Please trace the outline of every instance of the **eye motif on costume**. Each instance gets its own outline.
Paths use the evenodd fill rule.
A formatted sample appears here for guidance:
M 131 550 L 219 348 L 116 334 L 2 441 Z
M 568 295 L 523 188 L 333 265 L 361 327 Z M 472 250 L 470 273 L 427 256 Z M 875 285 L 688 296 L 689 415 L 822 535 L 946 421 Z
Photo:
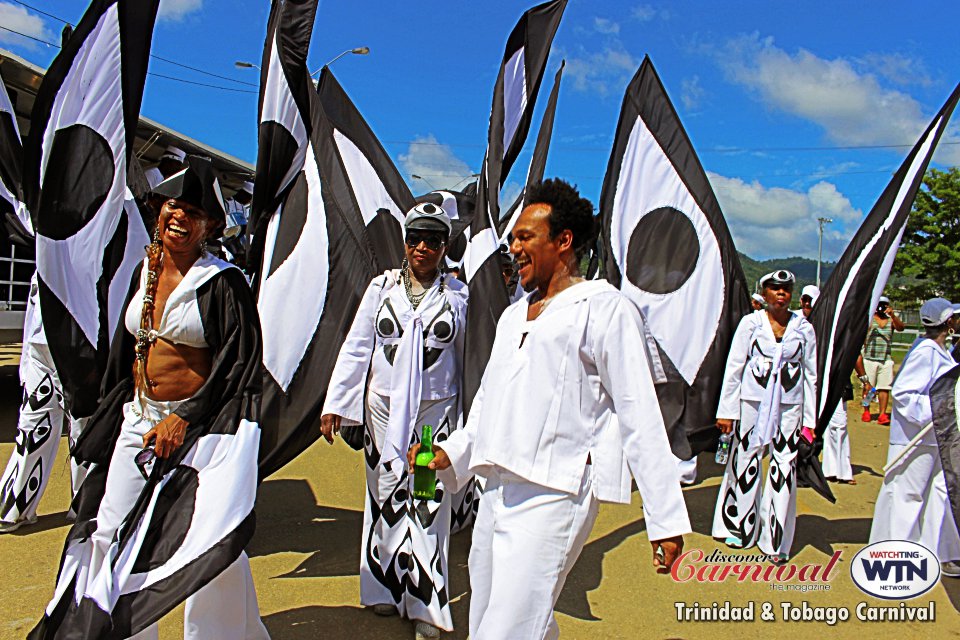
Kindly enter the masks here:
M 54 394 L 54 386 L 50 374 L 45 374 L 42 380 L 30 394 L 28 400 L 31 410 L 35 411 L 46 405 L 52 398 Z
M 448 302 L 445 302 L 439 313 L 427 323 L 424 332 L 425 344 L 423 365 L 424 369 L 431 367 L 438 361 L 444 350 L 452 343 L 456 336 L 456 324 L 453 312 Z
M 449 302 L 445 301 L 439 312 L 428 321 L 425 317 L 423 368 L 427 369 L 437 362 L 445 349 L 453 342 L 457 334 L 457 326 L 454 314 Z M 381 307 L 375 322 L 376 333 L 381 340 L 391 342 L 383 345 L 383 352 L 388 362 L 393 366 L 399 341 L 403 334 L 402 324 L 394 310 L 390 300 L 386 300 Z
M 763 352 L 757 340 L 754 340 L 748 353 L 748 367 L 758 384 L 765 389 L 770 378 L 772 359 Z
M 795 388 L 799 381 L 801 376 L 802 367 L 800 361 L 801 346 L 798 344 L 795 352 L 791 356 L 784 355 L 780 373 L 780 381 L 784 391 L 788 392 Z
M 399 340 L 403 334 L 402 325 L 397 316 L 389 299 L 388 298 L 381 306 L 376 318 L 375 326 L 377 334 L 381 341 L 389 341 L 392 343 L 383 345 L 384 354 L 391 367 L 394 363 Z

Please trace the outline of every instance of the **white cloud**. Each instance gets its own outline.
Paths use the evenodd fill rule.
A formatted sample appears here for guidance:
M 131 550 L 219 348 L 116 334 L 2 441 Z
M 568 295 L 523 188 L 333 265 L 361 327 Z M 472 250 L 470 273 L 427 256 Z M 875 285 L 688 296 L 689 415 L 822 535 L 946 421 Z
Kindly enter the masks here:
M 836 260 L 842 252 L 863 216 L 832 183 L 821 181 L 804 191 L 776 187 L 768 188 L 755 181 L 748 183 L 738 178 L 731 178 L 708 172 L 708 176 L 716 194 L 738 250 L 752 257 L 760 259 L 779 256 L 794 255 L 816 258 L 818 238 L 818 217 L 830 217 L 834 222 L 824 227 L 824 260 Z
M 670 15 L 668 9 L 659 9 L 650 4 L 642 4 L 634 7 L 631 11 L 631 17 L 635 20 L 641 22 L 649 22 L 659 17 L 660 19 L 667 20 Z
M 700 104 L 706 92 L 700 84 L 700 79 L 698 75 L 695 75 L 690 78 L 685 78 L 681 83 L 681 99 L 686 109 L 689 111 L 695 110 Z
M 438 142 L 434 135 L 417 136 L 409 145 L 407 153 L 399 156 L 400 164 L 410 180 L 415 192 L 439 189 L 463 188 L 473 173 L 468 164 L 456 156 L 450 146 Z M 418 175 L 421 179 L 413 179 L 413 175 Z
M 605 18 L 595 17 L 594 20 L 594 30 L 603 34 L 619 34 L 620 30 L 620 25 L 616 22 Z
M 933 82 L 928 73 L 922 60 L 895 53 L 868 53 L 855 61 L 866 70 L 875 73 L 889 81 L 902 86 L 916 85 L 926 87 L 932 86 Z
M 772 38 L 762 38 L 756 33 L 734 39 L 715 53 L 717 61 L 729 79 L 750 89 L 768 106 L 802 118 L 821 126 L 832 141 L 844 145 L 913 145 L 929 122 L 929 116 L 917 100 L 903 92 L 883 86 L 875 73 L 861 70 L 855 61 L 842 58 L 827 60 L 803 49 L 791 54 L 775 46 Z M 944 162 L 960 163 L 960 145 L 948 145 L 939 155 Z
M 615 42 L 611 45 L 605 46 L 603 50 L 591 53 L 582 48 L 575 54 L 563 54 L 566 59 L 565 77 L 570 79 L 574 90 L 595 93 L 601 96 L 606 96 L 612 92 L 619 95 L 625 88 L 628 82 L 640 65 L 640 61 L 627 51 L 620 42 Z
M 158 19 L 173 22 L 179 22 L 189 14 L 199 11 L 203 5 L 203 0 L 160 0 L 158 15 Z
M 39 48 L 40 43 L 12 32 L 15 31 L 28 36 L 56 44 L 60 43 L 59 38 L 49 30 L 41 17 L 37 15 L 30 14 L 24 7 L 0 1 L 0 24 L 7 29 L 0 29 L 0 42 L 32 49 Z

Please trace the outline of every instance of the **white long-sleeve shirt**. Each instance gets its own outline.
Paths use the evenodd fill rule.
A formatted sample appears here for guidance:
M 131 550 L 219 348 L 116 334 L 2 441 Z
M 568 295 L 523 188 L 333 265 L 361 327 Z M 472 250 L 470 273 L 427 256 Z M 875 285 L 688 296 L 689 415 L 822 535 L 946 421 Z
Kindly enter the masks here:
M 399 270 L 391 270 L 373 279 L 364 294 L 350 330 L 342 346 L 330 380 L 322 413 L 341 415 L 346 425 L 363 423 L 364 393 L 369 383 L 369 389 L 380 395 L 391 397 L 393 364 L 403 332 L 414 311 L 399 280 Z M 449 398 L 458 395 L 462 374 L 462 363 L 468 292 L 465 284 L 449 276 L 444 276 L 444 292 L 439 294 L 439 278 L 434 283 L 417 310 L 423 318 L 424 346 L 421 399 L 428 400 Z
M 772 357 L 778 345 L 767 312 L 761 309 L 746 316 L 740 321 L 733 338 L 725 369 L 719 407 L 717 413 L 718 418 L 736 420 L 740 418 L 740 400 L 762 402 L 770 379 L 774 378 L 771 368 Z M 813 326 L 799 315 L 791 312 L 790 320 L 781 341 L 783 351 L 780 375 L 776 376 L 783 388 L 780 405 L 803 405 L 802 425 L 813 429 L 816 424 L 816 395 L 817 373 L 816 339 Z
M 527 321 L 529 295 L 508 308 L 500 318 L 491 355 L 465 429 L 453 433 L 441 446 L 450 459 L 457 480 L 473 474 L 485 476 L 500 468 L 536 484 L 577 495 L 589 455 L 594 469 L 594 490 L 601 501 L 630 502 L 630 470 L 640 490 L 651 540 L 688 533 L 691 529 L 680 486 L 677 468 L 668 444 L 641 332 L 639 311 L 619 291 L 604 281 L 579 282 L 556 295 L 536 320 Z
M 890 444 L 903 445 L 907 444 L 928 424 L 932 421 L 932 411 L 929 395 L 930 388 L 938 378 L 956 365 L 949 352 L 932 339 L 922 339 L 911 350 L 903 362 L 892 387 L 892 412 L 890 430 Z M 937 445 L 935 434 L 931 429 L 919 443 L 925 445 Z

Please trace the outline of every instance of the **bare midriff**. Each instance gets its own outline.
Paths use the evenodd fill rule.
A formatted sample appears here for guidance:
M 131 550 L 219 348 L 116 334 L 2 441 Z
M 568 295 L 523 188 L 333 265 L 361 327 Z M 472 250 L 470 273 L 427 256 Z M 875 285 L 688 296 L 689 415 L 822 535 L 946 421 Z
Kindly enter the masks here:
M 149 398 L 160 401 L 172 401 L 190 398 L 200 389 L 210 375 L 212 364 L 212 353 L 210 348 L 200 348 L 177 344 L 159 338 L 151 347 L 147 361 L 147 375 L 153 384 L 146 394 Z

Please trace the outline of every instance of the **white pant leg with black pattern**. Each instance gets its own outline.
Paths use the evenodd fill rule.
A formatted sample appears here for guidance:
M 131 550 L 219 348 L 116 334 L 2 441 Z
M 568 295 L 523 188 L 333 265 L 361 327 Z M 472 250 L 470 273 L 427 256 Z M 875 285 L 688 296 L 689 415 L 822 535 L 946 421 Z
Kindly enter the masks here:
M 762 552 L 768 554 L 789 554 L 795 529 L 796 511 L 796 466 L 797 446 L 801 427 L 802 405 L 782 405 L 779 425 L 770 444 L 771 460 L 765 482 L 761 480 L 762 462 L 765 446 L 750 446 L 750 436 L 756 424 L 759 402 L 741 401 L 741 420 L 737 426 L 729 460 L 722 480 L 713 522 L 713 536 L 719 538 L 737 537 L 746 548 L 758 545 Z
M 405 459 L 382 463 L 379 457 L 389 418 L 389 398 L 370 392 L 367 397 L 367 416 L 365 429 L 366 491 L 361 548 L 360 586 L 362 605 L 390 604 L 397 607 L 400 614 L 408 619 L 424 621 L 449 632 L 453 627 L 447 586 L 448 572 L 448 548 L 450 532 L 452 498 L 438 480 L 436 499 L 431 501 L 414 499 L 411 494 L 412 480 L 407 472 Z M 456 398 L 422 402 L 416 423 L 418 428 L 424 424 L 432 424 L 435 442 L 442 442 L 456 426 Z M 414 433 L 413 442 L 419 441 L 419 433 Z
M 0 481 L 0 521 L 7 523 L 33 519 L 36 514 L 38 504 L 47 485 L 59 447 L 64 413 L 62 407 L 62 392 L 47 344 L 27 342 L 21 356 L 24 360 L 23 400 L 21 405 L 15 447 Z

